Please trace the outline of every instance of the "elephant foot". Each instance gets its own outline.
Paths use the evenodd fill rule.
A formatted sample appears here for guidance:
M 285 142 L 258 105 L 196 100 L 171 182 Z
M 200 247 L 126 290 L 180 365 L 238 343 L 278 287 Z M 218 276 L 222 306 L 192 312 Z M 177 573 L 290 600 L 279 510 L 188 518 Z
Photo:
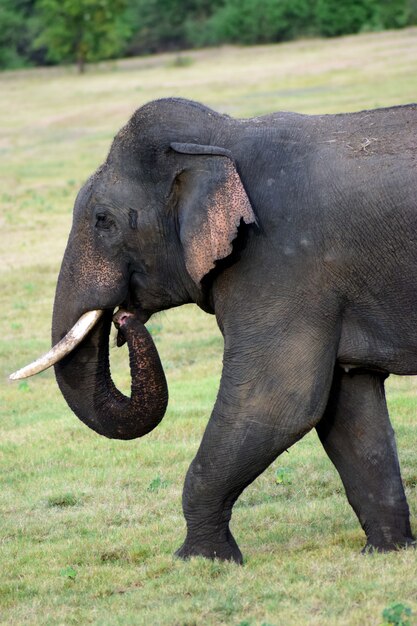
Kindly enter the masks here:
M 362 549 L 361 553 L 365 555 L 367 554 L 380 553 L 384 553 L 401 550 L 402 549 L 417 549 L 417 541 L 411 537 L 397 542 L 382 542 L 378 543 L 374 542 L 373 543 L 368 541 L 364 548 Z
M 188 536 L 183 545 L 175 553 L 176 557 L 186 560 L 194 556 L 201 556 L 210 560 L 218 559 L 224 561 L 232 561 L 240 565 L 243 565 L 243 556 L 236 542 L 229 531 L 227 540 L 221 541 L 212 541 L 197 539 L 192 540 Z

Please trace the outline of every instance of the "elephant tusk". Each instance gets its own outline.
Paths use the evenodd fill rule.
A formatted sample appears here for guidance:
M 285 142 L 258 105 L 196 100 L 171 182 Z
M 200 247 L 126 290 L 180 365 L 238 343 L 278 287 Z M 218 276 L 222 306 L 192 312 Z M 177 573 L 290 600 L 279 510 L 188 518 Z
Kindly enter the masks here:
M 16 380 L 26 378 L 45 370 L 59 361 L 73 350 L 84 338 L 97 322 L 104 312 L 103 310 L 89 311 L 82 315 L 74 325 L 62 339 L 46 353 L 33 362 L 11 374 L 9 377 L 10 380 Z

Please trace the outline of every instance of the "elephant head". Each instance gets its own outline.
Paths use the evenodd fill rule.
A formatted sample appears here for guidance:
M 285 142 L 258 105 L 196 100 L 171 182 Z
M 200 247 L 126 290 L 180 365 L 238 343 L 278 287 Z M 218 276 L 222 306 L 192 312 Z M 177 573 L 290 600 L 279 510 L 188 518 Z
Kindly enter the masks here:
M 129 439 L 144 435 L 155 427 L 164 415 L 168 398 L 164 373 L 154 344 L 143 325 L 154 312 L 194 301 L 207 310 L 205 278 L 220 260 L 230 256 L 241 223 L 253 223 L 255 218 L 227 141 L 229 135 L 225 130 L 225 118 L 200 105 L 182 100 L 169 99 L 150 103 L 137 110 L 127 124 L 116 136 L 106 161 L 91 177 L 79 192 L 74 208 L 73 223 L 58 279 L 53 313 L 52 340 L 55 345 L 68 335 L 84 314 L 95 317 L 74 348 L 54 365 L 57 381 L 68 404 L 80 419 L 97 432 L 111 438 Z M 131 399 L 118 392 L 112 381 L 109 368 L 109 334 L 115 309 L 119 309 L 114 321 L 119 329 L 118 344 L 128 341 L 132 382 Z M 60 357 L 46 357 L 47 367 Z

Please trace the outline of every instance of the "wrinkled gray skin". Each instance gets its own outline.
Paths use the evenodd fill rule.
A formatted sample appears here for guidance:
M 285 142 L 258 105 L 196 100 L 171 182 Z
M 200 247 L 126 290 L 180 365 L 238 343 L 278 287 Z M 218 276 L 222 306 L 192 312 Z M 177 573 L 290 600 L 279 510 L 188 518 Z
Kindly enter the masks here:
M 216 317 L 224 339 L 224 365 L 218 397 L 200 447 L 186 477 L 183 500 L 188 536 L 177 554 L 184 558 L 194 555 L 241 561 L 243 557 L 229 529 L 232 507 L 239 495 L 276 457 L 314 428 L 342 479 L 349 500 L 367 536 L 367 549 L 390 550 L 413 542 L 408 509 L 384 393 L 384 381 L 388 374 L 417 374 L 417 105 L 340 115 L 307 116 L 282 112 L 249 120 L 235 120 L 183 99 L 167 99 L 147 104 L 138 110 L 116 137 L 106 161 L 80 191 L 57 288 L 53 322 L 53 341 L 60 339 L 84 311 L 106 309 L 105 318 L 73 354 L 56 366 L 57 380 L 68 403 L 87 425 L 108 437 L 133 438 L 149 432 L 163 417 L 167 398 L 164 378 L 151 338 L 144 339 L 146 359 L 137 346 L 143 323 L 155 312 L 193 301 Z M 120 324 L 120 341 L 129 340 L 136 401 L 122 397 L 112 384 L 107 363 L 108 337 L 113 311 L 119 306 L 127 313 Z

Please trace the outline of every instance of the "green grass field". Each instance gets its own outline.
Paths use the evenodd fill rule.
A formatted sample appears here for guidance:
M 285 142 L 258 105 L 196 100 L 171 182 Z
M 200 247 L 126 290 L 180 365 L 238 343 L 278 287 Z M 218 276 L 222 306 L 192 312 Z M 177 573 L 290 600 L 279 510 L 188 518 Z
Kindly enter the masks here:
M 173 95 L 196 99 L 234 116 L 252 116 L 280 109 L 311 113 L 341 112 L 417 101 L 417 29 L 321 41 L 313 40 L 253 48 L 224 48 L 101 64 L 80 78 L 73 69 L 43 69 L 0 74 L 1 230 L 2 234 L 0 288 L 2 303 L 0 351 L 0 624 L 93 624 L 100 625 L 381 626 L 383 609 L 398 601 L 413 610 L 409 624 L 417 624 L 417 553 L 413 551 L 361 557 L 364 535 L 344 495 L 340 481 L 313 432 L 278 460 L 243 494 L 235 508 L 231 526 L 245 557 L 245 567 L 196 559 L 184 564 L 171 556 L 183 540 L 185 526 L 181 509 L 181 491 L 186 469 L 194 456 L 215 399 L 221 369 L 222 339 L 212 318 L 191 305 L 157 316 L 150 323 L 166 372 L 170 390 L 170 407 L 162 424 L 144 439 L 128 442 L 106 441 L 80 423 L 65 405 L 50 370 L 27 382 L 8 384 L 7 375 L 48 348 L 55 282 L 70 225 L 73 201 L 80 185 L 105 157 L 113 136 L 137 106 L 153 98 Z M 388 393 L 414 529 L 417 533 L 417 383 L 407 378 L 392 378 Z M 126 351 L 112 349 L 114 379 L 125 390 L 128 385 Z

